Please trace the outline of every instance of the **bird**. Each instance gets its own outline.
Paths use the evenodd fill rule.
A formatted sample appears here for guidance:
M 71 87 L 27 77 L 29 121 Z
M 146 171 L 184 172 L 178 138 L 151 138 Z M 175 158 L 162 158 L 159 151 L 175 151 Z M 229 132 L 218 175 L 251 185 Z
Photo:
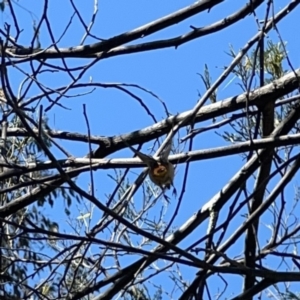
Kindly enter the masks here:
M 174 177 L 175 173 L 173 164 L 169 162 L 168 157 L 170 153 L 172 144 L 172 140 L 169 141 L 162 151 L 157 160 L 151 156 L 138 151 L 122 139 L 127 146 L 147 165 L 149 177 L 152 182 L 158 186 L 163 190 L 165 188 L 170 189 L 171 185 L 174 187 L 174 192 L 176 195 L 176 190 L 173 184 Z

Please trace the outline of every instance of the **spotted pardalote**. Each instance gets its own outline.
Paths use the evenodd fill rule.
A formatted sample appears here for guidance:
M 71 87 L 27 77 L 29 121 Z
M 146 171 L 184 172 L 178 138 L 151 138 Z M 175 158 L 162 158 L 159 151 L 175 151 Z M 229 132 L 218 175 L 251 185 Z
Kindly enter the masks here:
M 172 144 L 172 140 L 170 140 L 165 147 L 159 156 L 157 160 L 152 157 L 152 156 L 144 154 L 138 151 L 124 141 L 133 152 L 147 165 L 149 170 L 148 173 L 151 181 L 163 189 L 166 188 L 170 189 L 171 185 L 173 186 L 174 172 L 174 165 L 169 162 L 168 157 L 170 153 Z

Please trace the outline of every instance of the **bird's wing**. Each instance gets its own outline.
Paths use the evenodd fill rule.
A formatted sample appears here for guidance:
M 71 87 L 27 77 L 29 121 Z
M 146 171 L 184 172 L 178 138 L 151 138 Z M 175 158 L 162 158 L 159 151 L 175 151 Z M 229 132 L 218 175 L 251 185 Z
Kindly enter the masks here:
M 123 139 L 121 138 L 124 143 L 133 151 L 136 155 L 137 156 L 145 163 L 150 167 L 154 166 L 152 165 L 157 165 L 157 161 L 151 156 L 145 154 L 139 151 L 138 151 L 130 145 Z
M 172 145 L 172 139 L 170 139 L 168 143 L 166 145 L 162 151 L 160 155 L 161 160 L 166 162 L 168 161 L 168 157 L 170 153 Z

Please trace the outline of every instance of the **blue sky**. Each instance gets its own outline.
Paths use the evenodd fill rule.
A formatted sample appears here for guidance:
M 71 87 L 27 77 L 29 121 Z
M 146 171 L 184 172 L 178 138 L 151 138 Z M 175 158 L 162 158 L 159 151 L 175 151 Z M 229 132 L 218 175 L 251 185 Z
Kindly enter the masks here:
M 159 96 L 167 105 L 170 112 L 176 114 L 193 108 L 199 98 L 206 91 L 198 74 L 203 73 L 204 65 L 208 65 L 212 79 L 218 78 L 224 67 L 230 65 L 231 59 L 227 53 L 231 44 L 237 52 L 258 31 L 254 16 L 249 16 L 236 24 L 222 31 L 195 40 L 181 46 L 177 49 L 171 48 L 115 57 L 102 60 L 87 71 L 80 82 L 88 82 L 91 78 L 93 82 L 110 83 L 115 82 L 137 84 Z M 86 134 L 87 130 L 84 118 L 82 105 L 86 104 L 92 134 L 109 136 L 127 133 L 152 125 L 153 121 L 136 101 L 118 90 L 99 88 L 92 92 L 79 97 L 64 99 L 60 102 L 70 110 L 57 107 L 49 112 L 49 124 L 52 129 Z M 106 39 L 148 23 L 193 3 L 189 1 L 140 1 L 111 1 L 99 1 L 99 11 L 92 33 L 102 38 Z M 244 163 L 239 155 L 191 163 L 186 192 L 179 213 L 172 225 L 179 226 L 187 220 L 218 192 L 239 169 Z M 190 26 L 201 27 L 223 18 L 243 6 L 245 1 L 228 0 L 212 9 L 210 13 L 204 12 L 177 25 L 138 41 L 142 42 L 173 37 L 190 31 Z M 295 31 L 290 29 L 299 26 L 300 12 L 298 7 L 278 25 L 283 40 L 287 42 L 289 56 L 295 68 L 300 65 L 300 39 L 295 37 Z M 23 30 L 20 41 L 25 46 L 29 45 L 33 32 L 31 23 L 41 15 L 43 1 L 28 0 L 16 2 L 20 7 L 16 10 Z M 48 15 L 54 35 L 57 39 L 63 32 L 70 19 L 72 12 L 69 1 L 54 1 L 49 1 Z M 115 174 L 113 170 L 100 170 L 94 173 L 96 195 L 100 201 L 105 202 L 106 196 L 113 190 L 114 182 L 106 176 Z M 69 47 L 78 45 L 85 31 L 75 16 L 67 33 L 58 44 L 59 47 Z M 210 131 L 197 136 L 194 141 L 193 151 L 227 144 L 218 136 Z M 49 87 L 56 88 L 71 83 L 70 78 L 66 74 L 45 72 L 38 79 Z M 144 100 L 159 121 L 166 117 L 163 107 L 157 99 L 138 89 L 130 89 Z M 218 101 L 242 92 L 231 74 L 218 91 Z M 64 205 L 63 201 L 56 201 L 53 211 L 43 209 L 47 214 L 54 217 L 60 225 L 60 229 L 70 232 L 63 209 Z M 86 144 L 72 142 L 62 142 L 67 150 L 76 157 L 83 157 L 89 151 Z M 77 1 L 75 3 L 86 23 L 90 22 L 93 9 L 93 1 Z M 228 285 L 225 296 L 232 297 L 241 291 L 241 280 L 231 276 L 239 284 L 234 284 L 228 279 Z M 183 248 L 206 233 L 206 222 L 181 244 Z M 51 46 L 51 40 L 44 26 L 39 34 L 42 48 Z M 16 70 L 10 70 L 14 77 L 12 84 L 16 93 L 24 75 Z M 183 177 L 184 165 L 177 167 L 175 184 L 180 192 Z M 79 177 L 77 182 L 83 189 L 88 190 L 89 176 L 86 174 Z M 69 67 L 89 63 L 88 59 L 67 59 Z M 222 285 L 220 279 L 212 278 L 210 282 L 212 291 L 218 292 Z M 234 249 L 228 252 L 231 257 L 242 253 L 243 243 L 241 239 Z M 166 223 L 172 217 L 177 201 L 173 199 L 166 213 Z M 183 275 L 186 281 L 192 280 L 195 271 L 183 267 Z M 110 157 L 131 157 L 131 153 L 126 150 L 115 153 Z M 275 4 L 275 13 L 290 1 L 278 0 Z M 12 22 L 7 11 L 1 15 L 1 24 Z M 166 204 L 162 201 L 150 212 L 155 215 Z M 265 12 L 265 4 L 257 10 L 258 18 L 263 19 Z M 233 221 L 230 233 L 244 219 L 240 217 Z M 262 225 L 262 243 L 265 243 L 264 234 L 269 238 L 270 232 Z M 275 31 L 267 36 L 275 42 L 279 42 Z M 41 92 L 34 86 L 27 96 L 32 96 Z M 139 171 L 135 168 L 129 177 L 132 183 Z M 81 92 L 90 92 L 89 88 L 70 92 L 70 96 Z M 80 214 L 75 204 L 72 209 L 73 217 Z M 166 275 L 161 275 L 158 282 L 168 282 Z M 57 158 L 63 158 L 62 154 L 53 148 Z M 140 192 L 134 196 L 134 201 L 139 202 Z M 152 142 L 142 148 L 147 152 Z M 50 63 L 62 65 L 59 60 L 54 60 Z M 93 43 L 92 39 L 88 38 L 85 43 Z M 185 135 L 185 130 L 180 130 L 181 137 Z M 25 8 L 35 13 L 30 14 Z M 223 128 L 217 131 L 222 134 Z M 289 195 L 293 198 L 292 189 Z M 211 122 L 205 122 L 201 127 Z M 266 217 L 265 222 L 271 221 Z M 182 144 L 179 149 L 183 150 Z

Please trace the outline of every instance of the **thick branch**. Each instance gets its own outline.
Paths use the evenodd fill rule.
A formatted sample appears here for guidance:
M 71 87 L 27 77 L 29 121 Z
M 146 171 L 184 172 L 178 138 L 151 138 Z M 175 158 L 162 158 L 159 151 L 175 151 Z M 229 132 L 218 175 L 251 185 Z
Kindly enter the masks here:
M 269 84 L 255 90 L 249 93 L 244 93 L 238 96 L 235 96 L 213 104 L 202 107 L 197 114 L 193 122 L 196 123 L 202 122 L 246 107 L 246 103 L 248 100 L 248 105 L 251 106 L 268 101 L 274 101 L 299 88 L 300 69 L 298 69 L 294 72 L 290 72 L 278 80 L 276 80 Z M 174 126 L 176 124 L 191 116 L 193 111 L 189 110 L 176 116 L 172 116 L 151 126 L 145 128 L 131 133 L 122 137 L 126 142 L 132 145 L 149 141 L 168 133 Z M 118 137 L 114 137 L 112 136 L 105 139 L 99 148 L 94 151 L 91 155 L 92 158 L 102 158 L 116 151 L 127 147 L 126 143 Z
M 188 6 L 176 12 L 159 19 L 159 20 L 151 22 L 129 32 L 126 32 L 104 41 L 97 43 L 84 46 L 80 46 L 67 48 L 61 48 L 57 50 L 55 48 L 47 49 L 38 49 L 26 48 L 10 49 L 11 55 L 17 54 L 18 55 L 24 57 L 29 54 L 32 59 L 47 59 L 60 58 L 63 56 L 64 58 L 71 57 L 85 57 L 90 56 L 99 57 L 97 53 L 101 52 L 105 53 L 114 48 L 144 37 L 181 22 L 188 18 L 206 10 L 209 10 L 225 0 L 203 0 Z M 255 0 L 255 2 L 264 2 Z M 30 55 L 35 52 L 37 54 Z
M 169 156 L 169 160 L 174 164 L 179 164 L 184 163 L 187 161 L 197 161 L 222 157 L 270 147 L 292 146 L 300 143 L 300 134 L 294 134 L 292 135 L 286 135 L 278 137 L 273 137 L 239 143 L 227 146 L 192 151 Z M 106 169 L 139 168 L 147 166 L 138 158 L 126 158 L 104 159 L 75 158 L 70 160 L 68 159 L 56 160 L 64 168 L 72 168 L 73 171 L 77 171 L 78 175 L 89 170 L 91 166 L 93 170 Z M 30 163 L 25 166 L 21 165 L 13 165 L 2 163 L 1 166 L 3 166 L 7 169 L 0 175 L 0 180 L 4 180 L 16 176 L 23 175 L 30 172 L 55 169 L 55 166 L 50 160 L 43 163 Z M 22 182 L 22 186 L 27 186 L 32 184 L 43 183 L 49 180 L 55 180 L 61 175 L 58 174 L 38 179 L 34 179 L 26 184 Z M 2 189 L 0 193 L 6 193 L 8 189 Z

